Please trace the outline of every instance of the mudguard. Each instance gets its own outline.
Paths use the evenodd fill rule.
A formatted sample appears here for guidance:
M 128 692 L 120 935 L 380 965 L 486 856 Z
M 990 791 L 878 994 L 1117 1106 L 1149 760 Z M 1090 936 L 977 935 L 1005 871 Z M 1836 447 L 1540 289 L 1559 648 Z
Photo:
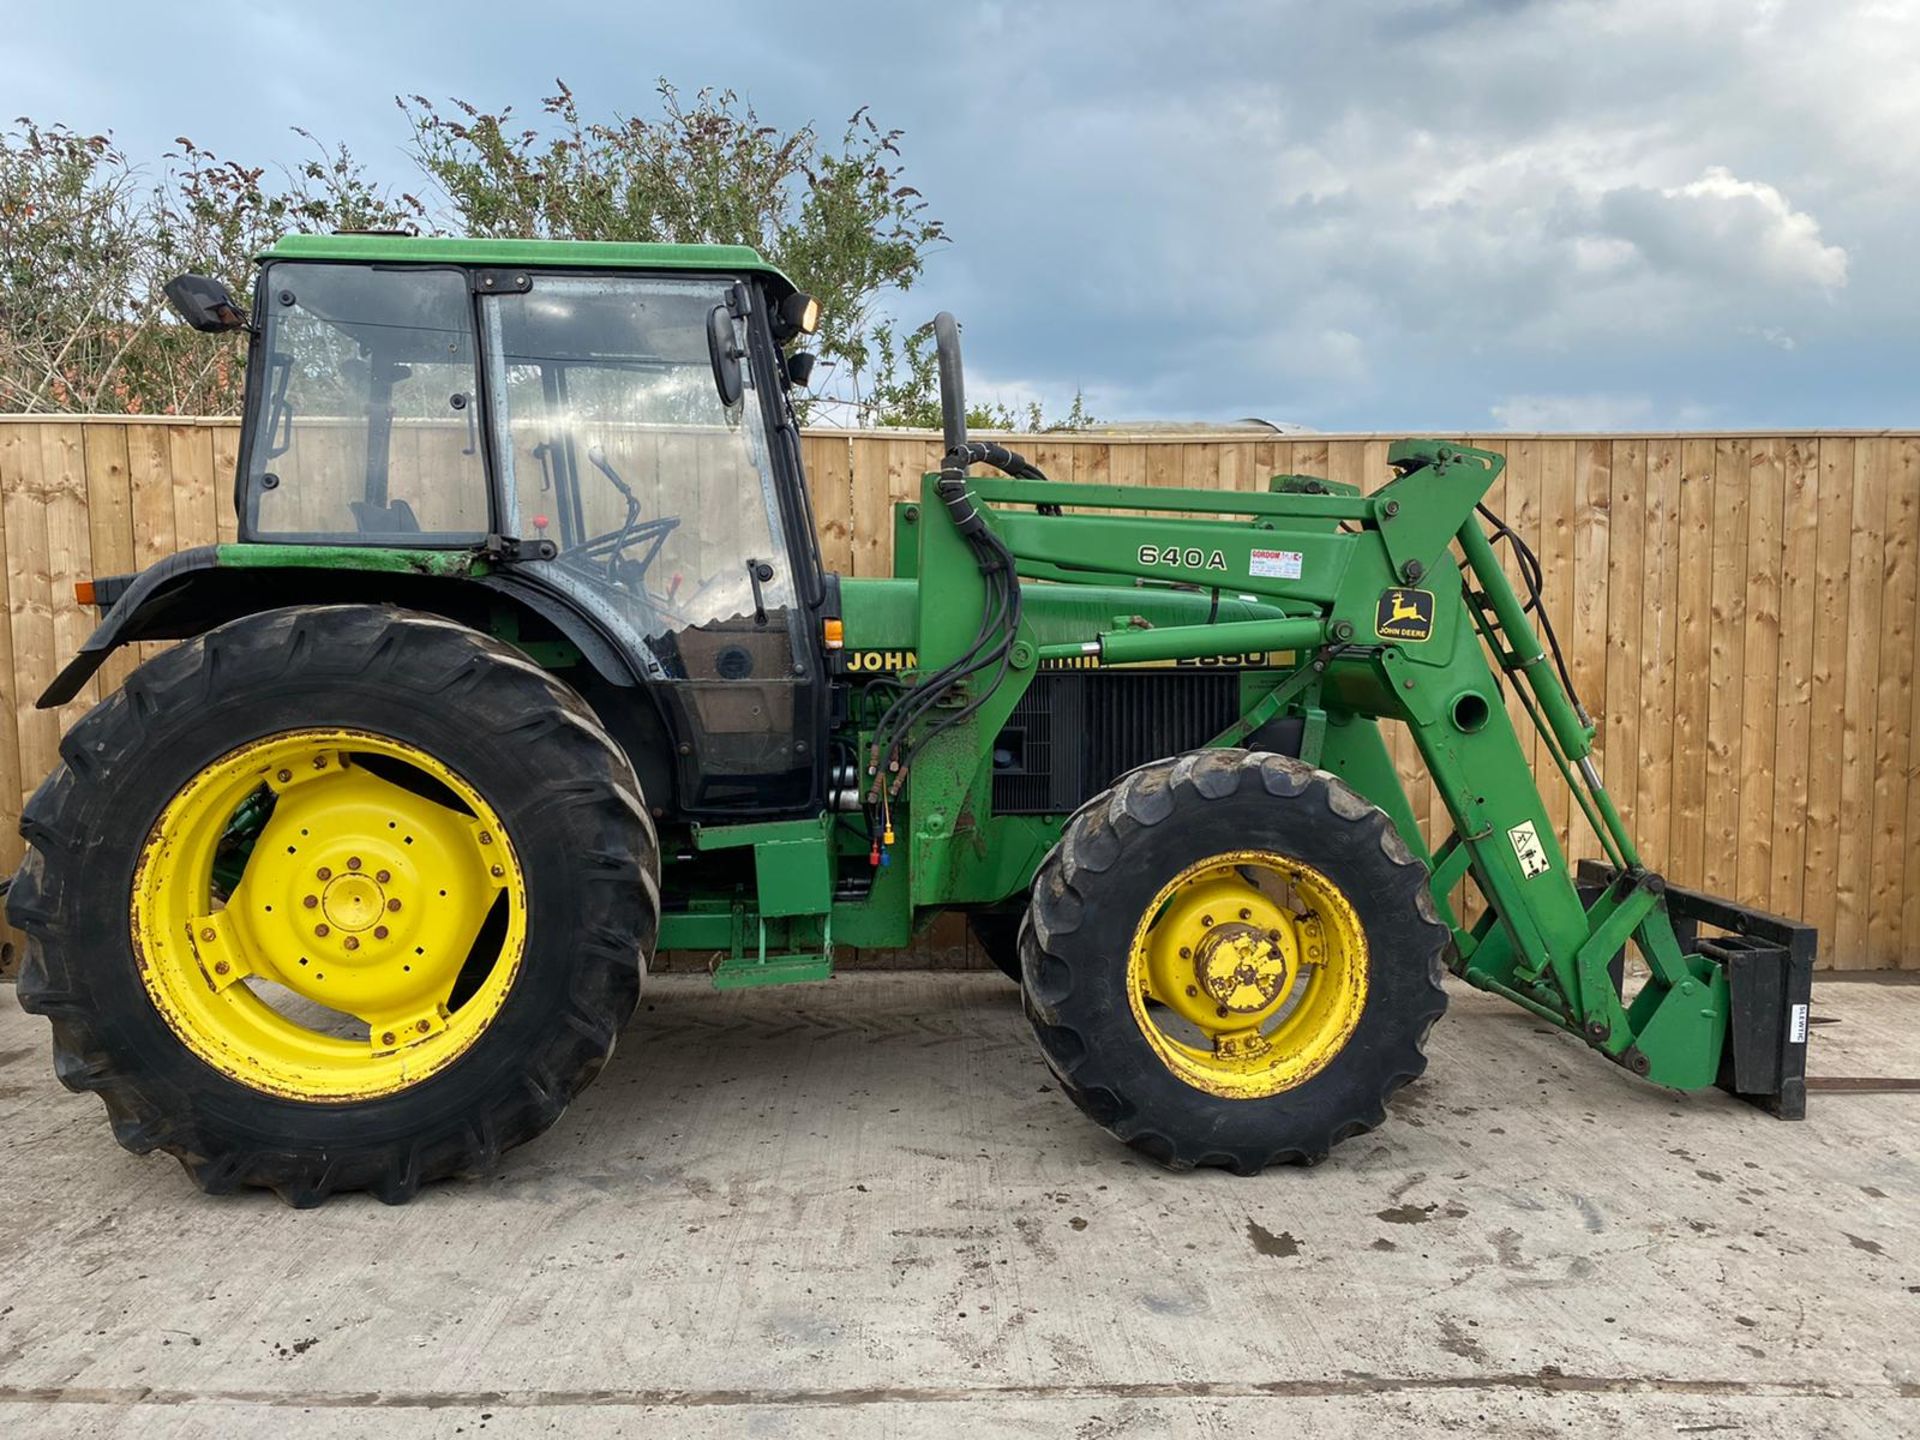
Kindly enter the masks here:
M 362 566 L 337 554 L 281 564 L 252 555 L 239 564 L 229 546 L 203 546 L 179 552 L 132 576 L 105 577 L 95 582 L 96 594 L 115 597 L 99 625 L 37 700 L 37 708 L 54 708 L 73 700 L 115 650 L 132 642 L 188 638 L 239 616 L 287 604 L 385 601 L 459 617 L 458 611 L 471 609 L 478 591 L 488 592 L 536 614 L 560 633 L 608 683 L 627 688 L 640 683 L 635 668 L 595 618 L 570 598 L 509 570 L 485 568 L 467 554 L 441 556 L 432 568 L 394 567 L 390 552 L 366 550 Z

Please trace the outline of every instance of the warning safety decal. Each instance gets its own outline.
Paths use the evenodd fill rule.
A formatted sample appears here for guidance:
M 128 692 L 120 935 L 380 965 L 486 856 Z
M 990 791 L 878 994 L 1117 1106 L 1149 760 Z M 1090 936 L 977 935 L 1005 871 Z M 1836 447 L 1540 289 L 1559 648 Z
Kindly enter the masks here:
M 1530 879 L 1547 872 L 1551 866 L 1534 824 L 1530 821 L 1525 821 L 1508 829 L 1508 834 L 1525 877 Z

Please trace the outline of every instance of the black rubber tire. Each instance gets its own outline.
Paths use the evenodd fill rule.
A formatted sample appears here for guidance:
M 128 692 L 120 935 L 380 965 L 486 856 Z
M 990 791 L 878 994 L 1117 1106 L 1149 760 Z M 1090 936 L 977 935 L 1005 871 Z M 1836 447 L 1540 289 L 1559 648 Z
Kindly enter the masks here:
M 1383 1122 L 1387 1097 L 1425 1070 L 1424 1039 L 1445 1008 L 1442 956 L 1449 936 L 1430 898 L 1428 869 L 1407 847 L 1386 815 L 1339 779 L 1291 757 L 1223 748 L 1191 753 L 1136 769 L 1078 811 L 1036 875 L 1022 944 L 1025 1006 L 1050 1067 L 1073 1102 L 1114 1136 L 1172 1169 L 1211 1165 L 1250 1175 L 1275 1162 L 1319 1163 L 1337 1143 Z M 1180 1080 L 1154 1053 L 1133 1017 L 1126 993 L 1127 957 L 1143 905 L 1172 875 L 1230 845 L 1271 849 L 1316 867 L 1345 892 L 1359 914 L 1370 956 L 1368 996 L 1356 1030 L 1325 1068 L 1290 1090 L 1255 1100 L 1221 1098 Z
M 603 1066 L 635 1008 L 658 928 L 658 843 L 627 758 L 576 694 L 506 645 L 442 618 L 384 607 L 336 606 L 277 610 L 233 621 L 147 661 L 64 737 L 61 763 L 28 804 L 21 829 L 31 848 L 8 896 L 8 916 L 29 940 L 17 988 L 22 1008 L 51 1018 L 56 1074 L 70 1089 L 98 1093 L 124 1148 L 174 1154 L 203 1191 L 265 1186 L 299 1207 L 340 1191 L 365 1190 L 400 1204 L 428 1180 L 491 1169 L 502 1152 L 543 1132 Z M 134 862 L 163 807 L 188 778 L 239 744 L 312 724 L 364 728 L 425 749 L 466 777 L 498 813 L 524 861 L 529 936 L 520 971 L 499 1013 L 457 1061 L 408 1089 L 367 1101 L 317 1104 L 274 1096 L 227 1077 L 188 1050 L 155 1010 L 136 971 L 128 918 Z
M 1023 909 L 1014 912 L 984 911 L 968 914 L 968 925 L 974 941 L 994 966 L 1016 984 L 1022 983 L 1019 937 L 1027 914 Z

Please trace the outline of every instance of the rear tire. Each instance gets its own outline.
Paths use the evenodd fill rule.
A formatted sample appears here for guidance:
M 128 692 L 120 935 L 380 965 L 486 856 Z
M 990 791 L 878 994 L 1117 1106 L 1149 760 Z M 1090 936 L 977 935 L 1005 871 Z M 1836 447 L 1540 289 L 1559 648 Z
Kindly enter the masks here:
M 439 617 L 386 608 L 339 606 L 279 610 L 236 620 L 151 659 L 64 737 L 61 764 L 29 802 L 22 827 L 30 852 L 8 896 L 8 916 L 29 938 L 17 991 L 23 1008 L 52 1019 L 56 1073 L 69 1088 L 99 1094 L 123 1147 L 174 1154 L 204 1191 L 266 1187 L 300 1207 L 338 1191 L 365 1190 L 396 1204 L 433 1179 L 492 1168 L 501 1153 L 545 1131 L 604 1064 L 635 1007 L 658 927 L 658 845 L 629 761 L 579 697 L 511 648 Z M 244 1062 L 213 1064 L 163 1009 L 141 967 L 148 950 L 170 942 L 141 940 L 132 912 L 155 858 L 148 838 L 194 782 L 252 743 L 309 730 L 365 732 L 446 766 L 497 817 L 508 841 L 483 854 L 511 862 L 516 879 L 499 903 L 524 903 L 524 923 L 502 991 L 474 1038 L 424 1077 L 357 1099 L 348 1055 L 346 1095 L 266 1089 Z M 451 1028 L 466 978 L 440 1011 Z M 376 897 L 371 918 L 403 923 Z M 302 925 L 330 913 L 323 908 L 300 914 Z
M 1424 1039 L 1445 1008 L 1442 956 L 1448 936 L 1429 895 L 1427 868 L 1407 848 L 1387 816 L 1336 777 L 1285 755 L 1213 749 L 1136 769 L 1077 813 L 1036 875 L 1022 947 L 1025 1005 L 1050 1067 L 1073 1102 L 1110 1133 L 1168 1167 L 1219 1166 L 1246 1175 L 1278 1162 L 1318 1163 L 1336 1143 L 1381 1124 L 1387 1098 L 1425 1069 Z M 1181 876 L 1208 872 L 1216 894 L 1249 873 L 1241 858 L 1257 850 L 1313 876 L 1327 898 L 1301 908 L 1304 921 L 1337 909 L 1352 917 L 1358 986 L 1337 987 L 1318 1052 L 1307 1061 L 1281 1054 L 1278 1032 L 1268 1055 L 1209 1051 L 1204 1040 L 1181 1052 L 1149 1034 L 1183 1008 L 1212 1014 L 1212 973 L 1190 973 L 1137 1006 L 1141 973 L 1131 960 L 1182 905 Z M 1219 984 L 1246 986 L 1248 1012 L 1266 1003 L 1280 1026 L 1330 970 L 1296 965 L 1284 983 L 1301 985 L 1298 1002 L 1279 989 L 1282 966 L 1272 966 L 1275 999 L 1254 985 L 1254 968 L 1241 964 Z M 1206 902 L 1228 929 L 1248 930 L 1252 947 L 1279 931 L 1237 923 L 1230 909 Z M 1223 1033 L 1241 1023 L 1221 1005 Z M 1213 932 L 1204 930 L 1196 952 L 1204 957 Z

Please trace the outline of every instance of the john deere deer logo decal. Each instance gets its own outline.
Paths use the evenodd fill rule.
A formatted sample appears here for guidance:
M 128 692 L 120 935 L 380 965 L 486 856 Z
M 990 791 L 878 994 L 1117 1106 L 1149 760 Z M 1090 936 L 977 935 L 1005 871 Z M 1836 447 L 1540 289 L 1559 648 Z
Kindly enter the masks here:
M 1376 609 L 1376 633 L 1380 638 L 1415 642 L 1427 641 L 1432 636 L 1435 600 L 1433 593 L 1426 590 L 1394 588 L 1383 592 Z

